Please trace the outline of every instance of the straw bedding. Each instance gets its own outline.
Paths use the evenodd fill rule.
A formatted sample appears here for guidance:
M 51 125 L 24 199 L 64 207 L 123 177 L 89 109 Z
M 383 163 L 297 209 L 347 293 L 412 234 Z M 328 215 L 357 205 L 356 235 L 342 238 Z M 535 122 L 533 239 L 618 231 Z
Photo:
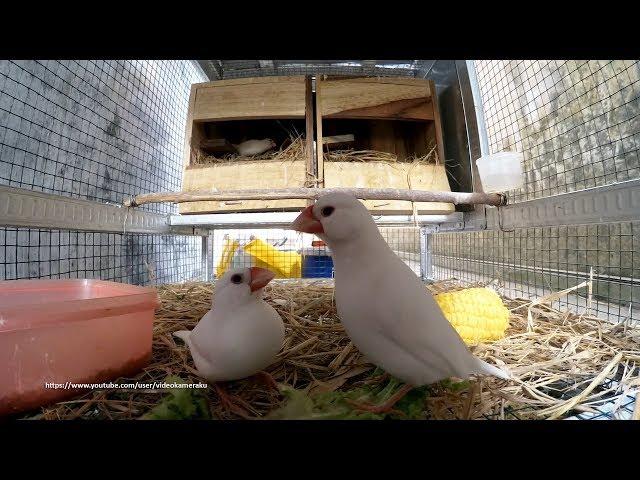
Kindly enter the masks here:
M 197 150 L 194 166 L 204 166 L 221 163 L 255 161 L 278 161 L 283 162 L 307 159 L 307 147 L 305 139 L 301 136 L 292 136 L 286 144 L 278 149 L 268 151 L 259 155 L 243 156 L 235 153 L 218 156 L 205 154 Z M 426 155 L 419 156 L 413 155 L 401 160 L 393 153 L 371 150 L 340 149 L 324 151 L 324 161 L 329 162 L 380 162 L 393 163 L 397 162 L 427 164 L 437 164 L 438 160 L 435 145 L 434 144 Z
M 307 148 L 305 139 L 301 136 L 294 137 L 292 135 L 286 145 L 282 146 L 278 149 L 268 151 L 258 155 L 248 156 L 243 156 L 235 153 L 218 156 L 205 154 L 198 150 L 195 158 L 194 166 L 206 166 L 211 164 L 250 161 L 278 161 L 282 162 L 293 161 L 304 161 L 307 157 Z
M 401 160 L 393 153 L 371 150 L 340 149 L 324 151 L 323 158 L 325 162 L 379 162 L 394 163 L 399 162 L 406 163 L 429 164 L 438 164 L 439 160 L 437 156 L 436 146 L 432 145 L 429 151 L 426 155 L 413 155 Z
M 505 338 L 494 343 L 472 347 L 475 354 L 510 371 L 516 379 L 508 382 L 487 377 L 463 383 L 464 387 L 452 389 L 440 384 L 432 387 L 424 398 L 421 418 L 452 419 L 512 418 L 509 412 L 517 412 L 518 418 L 544 419 L 561 418 L 621 398 L 622 394 L 640 388 L 640 330 L 624 323 L 614 325 L 594 318 L 559 311 L 549 306 L 520 299 L 504 301 L 511 312 L 510 325 Z M 306 391 L 310 396 L 329 391 L 345 391 L 378 381 L 375 370 L 351 343 L 339 321 L 333 299 L 332 281 L 273 281 L 265 290 L 265 299 L 279 311 L 286 325 L 286 340 L 277 361 L 267 369 L 277 382 Z M 120 381 L 163 382 L 170 374 L 195 383 L 204 381 L 197 376 L 187 348 L 172 336 L 173 331 L 193 327 L 210 307 L 212 285 L 204 283 L 165 284 L 158 287 L 161 305 L 155 318 L 152 362 L 134 378 Z M 136 390 L 93 390 L 73 400 L 46 407 L 34 418 L 55 419 L 135 419 L 146 413 L 162 400 L 167 392 Z M 253 418 L 260 418 L 286 403 L 282 396 L 250 378 L 224 385 Z M 240 417 L 219 401 L 215 388 L 203 390 L 211 418 L 235 419 Z M 457 282 L 441 282 L 427 287 L 434 293 L 461 288 Z

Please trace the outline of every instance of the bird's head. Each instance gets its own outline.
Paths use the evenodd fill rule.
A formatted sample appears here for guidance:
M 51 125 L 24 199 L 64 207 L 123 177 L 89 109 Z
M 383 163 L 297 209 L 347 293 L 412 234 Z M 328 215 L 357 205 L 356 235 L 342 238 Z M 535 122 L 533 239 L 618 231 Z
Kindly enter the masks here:
M 267 269 L 256 267 L 242 268 L 231 269 L 224 273 L 216 283 L 213 300 L 231 304 L 240 304 L 254 298 L 262 298 L 263 288 L 276 276 L 273 272 Z
M 359 200 L 352 196 L 344 193 L 330 193 L 319 198 L 315 204 L 304 209 L 293 223 L 292 228 L 296 231 L 315 234 L 326 242 L 329 246 L 342 242 L 352 241 L 377 229 L 374 220 L 366 208 Z

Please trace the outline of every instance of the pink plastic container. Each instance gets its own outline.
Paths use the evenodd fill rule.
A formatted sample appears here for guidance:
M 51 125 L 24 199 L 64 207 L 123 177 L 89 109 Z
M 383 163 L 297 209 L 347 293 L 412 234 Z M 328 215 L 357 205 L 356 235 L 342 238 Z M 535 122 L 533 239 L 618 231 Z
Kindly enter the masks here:
M 93 280 L 20 280 L 0 282 L 0 416 L 24 411 L 76 395 L 86 389 L 78 388 L 47 388 L 46 384 L 87 383 L 100 383 L 136 373 L 149 361 L 151 355 L 154 313 L 159 303 L 155 289 L 112 282 Z

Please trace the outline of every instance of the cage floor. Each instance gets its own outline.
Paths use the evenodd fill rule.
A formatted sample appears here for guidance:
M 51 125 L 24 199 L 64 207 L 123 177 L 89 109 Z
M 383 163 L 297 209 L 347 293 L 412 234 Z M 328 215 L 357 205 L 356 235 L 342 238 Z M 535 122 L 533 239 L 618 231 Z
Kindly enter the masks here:
M 421 408 L 412 413 L 413 418 L 442 419 L 626 418 L 632 416 L 634 400 L 640 385 L 640 329 L 624 324 L 614 324 L 541 305 L 531 306 L 532 322 L 528 322 L 527 313 L 530 302 L 522 299 L 503 299 L 511 312 L 510 325 L 505 338 L 490 344 L 483 344 L 472 348 L 476 355 L 508 369 L 516 379 L 508 382 L 487 377 L 456 384 L 442 383 L 416 394 Z M 331 408 L 339 408 L 343 419 L 346 413 L 343 395 L 378 385 L 387 390 L 397 388 L 382 377 L 353 346 L 340 323 L 333 300 L 332 280 L 282 280 L 272 282 L 265 290 L 265 299 L 278 310 L 285 322 L 287 339 L 277 361 L 267 369 L 277 382 L 311 399 L 337 395 L 330 403 Z M 172 376 L 193 383 L 204 382 L 197 375 L 187 349 L 171 335 L 174 331 L 193 327 L 210 307 L 212 283 L 161 284 L 158 289 L 162 304 L 156 315 L 152 362 L 141 372 L 131 379 L 120 379 L 121 383 L 142 382 L 162 382 Z M 48 419 L 135 419 L 147 414 L 167 396 L 167 391 L 108 389 L 90 391 L 72 400 L 48 406 L 25 417 Z M 218 419 L 261 418 L 287 404 L 286 398 L 251 378 L 223 385 L 241 409 L 242 413 L 222 402 L 212 385 L 202 391 L 201 399 L 205 417 Z M 434 293 L 461 288 L 459 284 L 449 281 L 426 286 Z M 308 418 L 327 406 L 326 401 L 323 406 L 314 406 L 303 413 L 287 413 L 297 418 Z

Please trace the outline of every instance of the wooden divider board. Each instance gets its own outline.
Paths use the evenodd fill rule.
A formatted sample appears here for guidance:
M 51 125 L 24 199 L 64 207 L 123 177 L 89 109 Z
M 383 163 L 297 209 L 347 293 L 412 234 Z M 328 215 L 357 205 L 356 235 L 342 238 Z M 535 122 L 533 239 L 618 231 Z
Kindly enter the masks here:
M 444 191 L 450 191 L 445 169 L 443 165 L 423 165 L 397 162 L 392 164 L 385 162 L 324 162 L 325 188 L 347 187 L 358 188 L 394 188 L 405 189 L 409 188 L 408 176 L 410 175 L 412 189 L 421 190 Z M 413 213 L 411 202 L 406 201 L 382 200 L 367 200 L 362 202 L 372 211 L 391 214 L 409 214 Z M 449 214 L 455 210 L 455 205 L 448 203 L 422 203 L 416 203 L 419 214 Z
M 284 163 L 265 161 L 224 163 L 202 166 L 192 164 L 194 156 L 192 150 L 204 137 L 204 122 L 239 120 L 280 119 L 305 118 L 310 104 L 310 81 L 304 76 L 279 76 L 223 80 L 196 84 L 192 86 L 187 119 L 182 190 L 186 192 L 206 189 L 231 190 L 241 189 L 303 187 L 306 179 L 306 169 L 312 167 L 310 159 Z M 306 200 L 286 200 L 222 202 L 209 201 L 179 204 L 180 214 L 244 211 L 295 210 L 306 206 Z
M 421 79 L 397 78 L 362 78 L 327 77 L 316 80 L 316 117 L 318 136 L 317 156 L 324 187 L 399 188 L 408 188 L 437 191 L 451 191 L 444 166 L 444 154 L 439 112 L 435 96 L 435 86 L 432 81 Z M 428 147 L 428 138 L 435 139 L 440 165 L 413 165 L 409 163 L 363 162 L 323 162 L 322 121 L 334 119 L 367 120 L 371 122 L 371 149 L 392 152 L 400 158 L 411 155 L 408 146 L 413 143 L 414 154 L 426 155 Z M 393 214 L 409 214 L 413 212 L 411 202 L 401 201 L 363 201 L 371 211 Z M 416 203 L 419 214 L 448 214 L 455 210 L 455 205 L 444 203 Z M 417 127 L 410 129 L 395 128 L 401 126 L 380 120 L 397 120 L 399 124 L 409 122 Z M 420 125 L 424 125 L 424 132 L 420 131 Z
M 305 159 L 289 162 L 261 161 L 236 163 L 230 162 L 201 167 L 190 167 L 185 170 L 183 182 L 183 192 L 215 189 L 222 190 L 268 189 L 303 187 L 306 179 L 306 163 Z M 180 203 L 180 214 L 199 213 L 257 211 L 290 210 L 303 209 L 307 204 L 305 199 L 286 199 L 284 200 L 247 200 L 228 202 L 209 201 Z
M 271 77 L 224 80 L 197 85 L 193 109 L 193 120 L 198 121 L 279 118 L 305 118 L 305 76 L 295 76 L 293 77 Z
M 259 161 L 235 163 L 231 162 L 204 166 L 191 166 L 191 147 L 203 138 L 202 122 L 278 118 L 307 118 L 306 131 L 314 124 L 311 115 L 310 81 L 303 76 L 291 77 L 270 77 L 224 80 L 193 85 L 189 103 L 185 145 L 183 191 L 210 190 L 273 189 L 303 187 L 308 179 L 307 171 L 316 173 L 321 187 L 408 188 L 407 174 L 411 174 L 411 189 L 450 191 L 443 165 L 411 165 L 406 163 L 389 164 L 382 162 L 322 162 L 322 118 L 386 119 L 426 121 L 434 128 L 441 160 L 442 142 L 437 105 L 431 100 L 434 89 L 433 82 L 417 79 L 379 78 L 360 78 L 318 79 L 316 86 L 316 103 L 317 157 L 314 165 L 310 159 L 288 162 Z M 181 214 L 199 213 L 288 210 L 297 210 L 307 205 L 307 201 L 298 199 L 280 200 L 250 200 L 230 202 L 205 201 L 179 204 Z M 411 203 L 402 201 L 364 201 L 370 210 L 382 213 L 412 214 Z M 420 214 L 445 214 L 454 211 L 453 204 L 435 203 L 418 203 Z M 377 141 L 386 142 L 386 137 L 382 136 Z
M 321 94 L 317 99 L 318 108 L 323 118 L 348 118 L 352 119 L 363 118 L 392 119 L 427 120 L 434 120 L 434 111 L 432 103 L 432 95 L 430 82 L 418 79 L 376 78 L 338 78 L 317 81 L 321 86 Z

